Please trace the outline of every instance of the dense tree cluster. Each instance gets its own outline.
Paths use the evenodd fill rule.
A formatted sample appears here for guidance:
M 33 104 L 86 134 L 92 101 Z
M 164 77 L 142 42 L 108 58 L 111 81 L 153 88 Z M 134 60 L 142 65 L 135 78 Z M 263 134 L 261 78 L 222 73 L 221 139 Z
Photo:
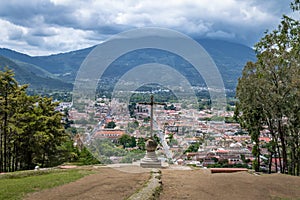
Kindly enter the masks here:
M 242 126 L 248 130 L 254 143 L 253 152 L 257 159 L 254 163 L 255 169 L 259 171 L 260 157 L 260 148 L 259 139 L 261 130 L 265 129 L 269 130 L 272 140 L 268 146 L 269 154 L 269 172 L 271 168 L 272 157 L 276 162 L 276 169 L 280 168 L 281 173 L 287 173 L 300 176 L 300 25 L 299 21 L 284 15 L 280 24 L 277 29 L 265 35 L 260 42 L 256 44 L 257 58 L 257 62 L 248 62 L 243 71 L 242 76 L 239 80 L 236 95 L 239 101 L 237 104 L 236 115 Z M 294 12 L 299 12 L 299 1 L 295 0 L 291 5 Z
M 140 146 L 145 144 L 143 138 L 139 139 L 138 140 L 138 144 L 136 144 L 136 139 L 135 137 L 125 134 L 116 141 L 112 141 L 108 139 L 94 139 L 88 147 L 90 153 L 91 151 L 94 157 L 98 159 L 99 162 L 103 164 L 112 164 L 114 159 L 119 160 L 120 163 L 130 163 L 134 161 L 134 160 L 138 160 L 144 157 L 145 153 L 144 149 L 141 149 Z M 135 147 L 138 146 L 138 149 L 124 149 L 127 148 L 131 148 Z M 120 148 L 120 143 L 123 147 L 124 148 Z M 140 142 L 144 142 L 141 145 Z M 89 164 L 93 164 L 95 163 L 91 163 Z
M 124 148 L 131 148 L 136 147 L 136 138 L 133 136 L 127 135 L 129 134 L 125 134 L 123 135 L 118 139 L 118 143 L 120 143 L 123 147 Z
M 0 71 L 0 116 L 1 120 L 0 127 L 0 172 L 14 171 L 24 169 L 31 169 L 38 164 L 42 167 L 51 166 L 59 164 L 66 156 L 65 154 L 69 152 L 64 142 L 69 139 L 64 130 L 64 127 L 62 123 L 62 114 L 55 111 L 56 103 L 53 103 L 51 98 L 46 98 L 38 96 L 30 96 L 26 94 L 27 85 L 20 86 L 14 78 L 14 73 L 10 70 L 6 69 L 5 71 Z

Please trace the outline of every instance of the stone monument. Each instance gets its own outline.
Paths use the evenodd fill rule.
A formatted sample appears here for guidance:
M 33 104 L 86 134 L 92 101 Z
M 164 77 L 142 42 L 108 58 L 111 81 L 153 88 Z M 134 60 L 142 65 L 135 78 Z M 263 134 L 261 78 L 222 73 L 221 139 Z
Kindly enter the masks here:
M 155 152 L 158 145 L 156 141 L 153 138 L 153 107 L 155 104 L 158 105 L 165 105 L 167 104 L 158 103 L 154 102 L 154 98 L 152 94 L 151 97 L 151 101 L 149 102 L 139 103 L 145 105 L 149 105 L 151 106 L 150 117 L 150 139 L 147 140 L 145 146 L 146 150 L 146 154 L 144 158 L 141 161 L 140 166 L 144 168 L 162 168 L 161 161 L 157 159 L 156 152 Z
M 148 140 L 147 141 L 145 147 L 147 152 L 146 153 L 145 157 L 141 160 L 140 166 L 144 168 L 161 168 L 161 161 L 157 159 L 156 153 L 155 151 L 157 147 L 157 142 L 156 144 L 155 140 L 150 139 Z

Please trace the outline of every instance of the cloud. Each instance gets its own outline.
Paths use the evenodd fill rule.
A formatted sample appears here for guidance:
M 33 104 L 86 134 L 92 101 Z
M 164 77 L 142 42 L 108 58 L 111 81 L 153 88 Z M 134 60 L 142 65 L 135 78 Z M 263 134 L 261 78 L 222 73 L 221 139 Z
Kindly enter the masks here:
M 26 34 L 27 30 L 27 29 L 21 26 L 16 25 L 4 20 L 0 19 L 0 27 L 2 27 L 1 31 L 0 32 L 0 38 L 1 42 L 12 41 L 17 40 L 15 41 L 22 39 L 23 35 Z
M 236 36 L 235 35 L 234 33 L 230 33 L 222 31 L 215 31 L 217 32 L 212 32 L 207 34 L 206 36 L 212 38 L 223 38 L 232 39 Z
M 49 17 L 54 16 L 60 15 L 60 13 L 64 13 L 68 12 L 68 11 L 67 7 L 57 6 L 46 0 L 32 0 L 28 1 L 24 0 L 9 0 L 11 1 L 7 1 L 1 2 L 0 9 L 0 17 L 17 25 L 29 27 L 31 27 L 42 24 L 44 23 L 44 19 Z
M 51 27 L 45 27 L 43 28 L 41 27 L 37 29 L 32 29 L 29 34 L 34 35 L 32 36 L 45 37 L 53 36 L 58 34 L 58 32 L 55 28 Z
M 13 48 L 14 46 L 19 48 L 22 43 L 31 54 L 52 53 L 56 53 L 94 45 L 120 32 L 134 28 L 147 26 L 168 28 L 176 30 L 194 37 L 204 37 L 228 39 L 245 44 L 250 46 L 257 42 L 266 29 L 273 29 L 279 22 L 282 14 L 290 12 L 289 7 L 289 2 L 268 0 L 263 1 L 257 0 L 203 0 L 199 1 L 189 0 L 182 1 L 176 0 L 155 1 L 151 0 L 120 1 L 114 0 L 80 0 L 76 1 L 70 0 L 12 0 L 1 2 L 0 9 L 0 23 L 5 30 L 0 36 L 4 36 L 2 45 Z M 30 46 L 34 49 L 30 52 Z M 40 52 L 36 51 L 40 46 Z

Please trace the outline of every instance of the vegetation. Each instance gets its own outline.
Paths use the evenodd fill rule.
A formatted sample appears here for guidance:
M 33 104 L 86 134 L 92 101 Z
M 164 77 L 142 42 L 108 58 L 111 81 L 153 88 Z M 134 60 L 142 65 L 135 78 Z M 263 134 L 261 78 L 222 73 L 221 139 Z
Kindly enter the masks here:
M 206 167 L 209 168 L 249 168 L 248 164 L 240 164 L 242 163 L 235 164 L 221 163 L 218 163 L 214 164 L 210 164 Z
M 123 147 L 124 148 L 131 148 L 136 147 L 136 138 L 133 136 L 127 135 L 129 134 L 125 134 L 123 135 L 118 139 L 118 143 L 120 143 Z
M 191 144 L 185 151 L 184 153 L 193 152 L 198 152 L 198 150 L 200 146 L 200 142 L 196 142 L 196 143 Z
M 239 79 L 237 89 L 236 95 L 238 99 L 236 111 L 236 116 L 242 126 L 251 134 L 251 138 L 254 143 L 253 153 L 256 157 L 254 165 L 256 171 L 260 170 L 260 145 L 259 143 L 260 131 L 267 127 L 272 137 L 271 145 L 269 148 L 269 171 L 271 171 L 271 166 L 272 158 L 278 158 L 279 162 L 276 162 L 276 171 L 278 165 L 282 173 L 287 173 L 300 176 L 300 128 L 299 124 L 300 118 L 300 103 L 299 105 L 300 94 L 300 22 L 284 15 L 278 29 L 266 34 L 256 46 L 257 58 L 257 62 L 248 62 L 243 71 L 242 77 Z M 294 11 L 299 13 L 300 0 L 294 0 L 291 6 Z
M 10 70 L 6 69 L 4 72 L 0 71 L 0 116 L 1 120 L 0 129 L 0 171 L 3 172 L 13 171 L 27 169 L 31 169 L 38 165 L 42 167 L 53 166 L 57 165 L 63 162 L 65 158 L 65 151 L 60 147 L 69 139 L 64 130 L 64 127 L 62 123 L 62 113 L 54 111 L 58 103 L 53 103 L 51 98 L 35 96 L 27 96 L 26 91 L 27 85 L 19 86 L 14 77 L 14 73 Z
M 92 152 L 93 156 L 98 159 L 101 164 L 111 164 L 112 162 L 113 161 L 109 158 L 112 157 L 121 157 L 125 155 L 127 151 L 122 148 L 117 147 L 113 142 L 107 139 L 96 139 L 98 140 L 93 140 L 93 141 L 89 146 L 88 148 L 89 152 Z
M 125 156 L 123 156 L 120 162 L 121 163 L 132 163 L 134 161 L 142 159 L 145 155 L 145 151 L 143 150 L 131 150 L 133 151 L 129 151 Z
M 142 138 L 138 138 L 137 141 L 137 146 L 139 150 L 145 150 L 145 145 L 146 141 L 145 138 L 141 137 Z
M 17 172 L 0 175 L 0 199 L 4 199 L 8 200 L 13 199 L 22 199 L 26 193 L 39 191 L 45 189 L 54 187 L 68 183 L 76 180 L 93 172 L 84 170 L 71 169 L 73 170 L 47 170 L 31 171 L 27 171 Z
M 92 151 L 94 156 L 98 159 L 100 163 L 105 164 L 111 164 L 112 162 L 111 158 L 121 159 L 120 160 L 121 163 L 130 163 L 135 160 L 141 159 L 145 154 L 145 142 L 144 138 L 139 138 L 136 144 L 136 139 L 135 137 L 124 134 L 124 135 L 120 137 L 117 141 L 112 142 L 111 140 L 107 139 L 100 139 L 94 140 L 92 144 L 88 146 L 91 153 Z M 136 147 L 138 144 L 138 149 L 126 149 L 124 148 L 129 148 Z M 123 146 L 118 146 L 120 144 Z
M 127 128 L 127 132 L 132 133 L 137 129 L 138 129 L 139 125 L 139 122 L 137 121 L 133 121 L 135 122 L 128 122 Z
M 9 69 L 13 70 L 19 83 L 24 84 L 30 83 L 29 90 L 37 92 L 46 93 L 47 90 L 64 91 L 70 91 L 72 88 L 72 84 L 70 83 L 65 82 L 59 79 L 52 74 L 36 66 L 26 63 L 20 62 L 14 59 L 10 59 L 1 55 L 0 55 L 0 70 L 4 70 L 5 66 L 9 66 Z M 0 49 L 0 54 L 1 54 L 1 50 Z
M 178 141 L 174 138 L 174 133 L 170 133 L 167 138 L 167 144 L 171 147 L 174 145 L 178 145 Z
M 114 121 L 111 121 L 107 123 L 105 127 L 106 128 L 113 129 L 117 126 L 116 125 Z
M 88 165 L 101 164 L 101 162 L 96 158 L 94 156 L 85 146 L 81 151 L 78 151 L 77 158 L 73 161 L 76 161 L 78 165 Z

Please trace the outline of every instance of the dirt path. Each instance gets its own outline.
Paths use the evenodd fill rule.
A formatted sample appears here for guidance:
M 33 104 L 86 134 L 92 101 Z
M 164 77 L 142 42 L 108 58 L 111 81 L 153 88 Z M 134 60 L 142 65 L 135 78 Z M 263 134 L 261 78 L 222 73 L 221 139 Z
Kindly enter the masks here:
M 256 176 L 245 172 L 226 174 L 222 173 L 218 174 L 211 174 L 209 170 L 205 170 L 177 171 L 167 170 L 162 170 L 163 193 L 162 191 L 160 198 L 161 200 L 188 199 L 206 200 L 207 199 L 213 200 L 220 199 L 224 200 L 243 199 L 253 199 L 257 200 L 260 199 L 264 200 L 269 199 L 300 199 L 300 177 L 294 177 L 286 175 L 277 174 Z
M 95 174 L 90 175 L 71 183 L 61 186 L 55 188 L 49 189 L 39 192 L 29 194 L 25 199 L 30 200 L 70 200 L 82 200 L 89 199 L 114 200 L 125 199 L 127 198 L 140 188 L 143 187 L 144 183 L 148 180 L 150 176 L 150 172 L 136 173 L 132 173 L 124 172 L 110 168 L 98 168 Z
M 222 173 L 218 174 L 211 174 L 209 169 L 190 170 L 182 169 L 170 169 L 162 169 L 162 176 L 163 190 L 160 196 L 160 200 L 174 200 L 178 199 L 199 200 L 204 199 L 217 200 L 248 199 L 263 200 L 296 199 L 300 200 L 300 177 L 296 177 L 278 174 L 266 175 L 252 175 L 246 172 L 226 174 Z M 145 182 L 150 178 L 149 169 L 145 169 L 135 166 L 118 166 L 114 169 L 107 167 L 96 169 L 96 173 L 85 177 L 74 182 L 65 185 L 35 193 L 29 194 L 26 199 L 29 200 L 59 200 L 63 199 L 70 200 L 100 199 L 103 200 L 126 199 L 139 189 L 143 187 Z

